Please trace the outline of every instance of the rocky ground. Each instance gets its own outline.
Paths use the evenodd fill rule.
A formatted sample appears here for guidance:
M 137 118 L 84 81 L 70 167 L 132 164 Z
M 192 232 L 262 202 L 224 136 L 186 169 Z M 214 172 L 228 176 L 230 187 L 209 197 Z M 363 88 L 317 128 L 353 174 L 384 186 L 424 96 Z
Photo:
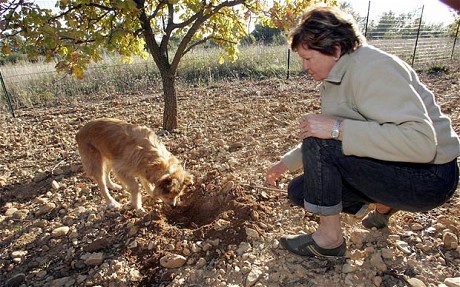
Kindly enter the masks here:
M 162 97 L 160 89 L 153 89 L 142 94 L 120 95 L 104 95 L 62 101 L 52 106 L 17 110 L 15 119 L 2 110 L 0 122 L 0 283 L 7 286 L 460 286 L 460 208 L 459 192 L 448 203 L 429 212 L 396 214 L 389 228 L 380 231 L 364 229 L 359 219 L 343 215 L 343 226 L 349 250 L 346 258 L 333 260 L 297 257 L 279 247 L 278 239 L 281 235 L 314 231 L 319 218 L 299 208 L 291 206 L 286 195 L 286 185 L 295 174 L 287 174 L 277 189 L 264 185 L 264 171 L 299 141 L 295 135 L 299 115 L 319 112 L 318 83 L 303 77 L 287 80 L 275 79 L 217 84 L 206 87 L 179 87 L 179 131 L 172 133 L 161 131 Z M 149 126 L 157 132 L 170 151 L 186 163 L 186 168 L 196 176 L 196 183 L 182 199 L 180 206 L 173 209 L 144 195 L 145 213 L 134 212 L 128 208 L 113 210 L 104 208 L 97 188 L 82 172 L 74 138 L 76 131 L 88 120 L 107 116 Z M 423 80 L 437 95 L 441 109 L 451 117 L 456 130 L 460 133 L 460 69 L 458 63 L 445 72 L 420 74 Z M 128 203 L 128 196 L 124 191 L 112 193 L 120 202 Z

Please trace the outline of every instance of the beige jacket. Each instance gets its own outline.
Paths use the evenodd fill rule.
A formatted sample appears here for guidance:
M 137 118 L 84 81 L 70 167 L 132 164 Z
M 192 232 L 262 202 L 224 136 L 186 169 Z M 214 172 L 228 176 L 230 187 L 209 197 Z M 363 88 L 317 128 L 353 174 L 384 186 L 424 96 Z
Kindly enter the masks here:
M 344 119 L 342 127 L 343 154 L 389 161 L 440 164 L 451 161 L 460 155 L 460 144 L 458 136 L 452 127 L 450 119 L 443 114 L 435 101 L 433 93 L 429 91 L 425 85 L 421 83 L 415 71 L 405 62 L 372 46 L 364 45 L 351 54 L 343 55 L 332 69 L 327 79 L 323 81 L 321 88 L 321 100 L 322 114 Z M 302 167 L 301 145 L 282 156 L 282 161 L 287 165 L 290 171 L 295 171 Z

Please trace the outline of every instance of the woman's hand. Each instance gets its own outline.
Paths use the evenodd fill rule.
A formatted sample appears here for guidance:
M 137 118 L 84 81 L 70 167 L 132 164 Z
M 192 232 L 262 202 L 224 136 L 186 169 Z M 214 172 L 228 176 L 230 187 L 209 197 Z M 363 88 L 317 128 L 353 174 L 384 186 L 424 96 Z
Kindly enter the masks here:
M 288 170 L 287 166 L 281 161 L 280 161 L 274 165 L 269 169 L 267 170 L 266 174 L 266 178 L 265 180 L 267 184 L 274 186 L 276 186 L 276 181 L 282 174 Z
M 323 115 L 313 114 L 315 115 L 308 115 L 303 117 L 300 121 L 300 126 L 299 124 L 300 129 L 299 136 L 301 140 L 306 139 L 304 138 L 312 137 L 324 139 L 328 139 L 332 138 L 331 133 L 336 120 L 336 118 L 331 117 Z

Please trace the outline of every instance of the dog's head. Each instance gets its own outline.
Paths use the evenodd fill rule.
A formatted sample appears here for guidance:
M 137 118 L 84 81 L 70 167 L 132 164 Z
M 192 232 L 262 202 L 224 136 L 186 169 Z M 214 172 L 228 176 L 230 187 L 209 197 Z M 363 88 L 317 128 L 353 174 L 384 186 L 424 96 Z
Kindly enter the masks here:
M 184 192 L 186 187 L 193 184 L 193 176 L 189 173 L 179 164 L 174 164 L 169 167 L 167 172 L 157 181 L 155 185 L 154 194 L 158 196 L 162 201 L 173 206 L 176 206 L 178 199 Z

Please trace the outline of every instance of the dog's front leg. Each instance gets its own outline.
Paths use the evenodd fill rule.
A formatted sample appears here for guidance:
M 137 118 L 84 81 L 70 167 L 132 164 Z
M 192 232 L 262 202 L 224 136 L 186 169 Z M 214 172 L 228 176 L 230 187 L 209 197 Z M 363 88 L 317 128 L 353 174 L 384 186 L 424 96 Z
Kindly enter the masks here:
M 103 198 L 107 204 L 108 208 L 117 208 L 121 206 L 121 204 L 114 199 L 110 194 L 106 184 L 105 180 L 106 179 L 101 177 L 101 178 L 96 179 L 101 194 Z
M 145 211 L 142 206 L 142 199 L 141 194 L 139 189 L 139 185 L 135 178 L 133 177 L 123 175 L 119 175 L 120 180 L 122 181 L 127 188 L 131 195 L 131 204 L 134 209 L 142 211 Z

